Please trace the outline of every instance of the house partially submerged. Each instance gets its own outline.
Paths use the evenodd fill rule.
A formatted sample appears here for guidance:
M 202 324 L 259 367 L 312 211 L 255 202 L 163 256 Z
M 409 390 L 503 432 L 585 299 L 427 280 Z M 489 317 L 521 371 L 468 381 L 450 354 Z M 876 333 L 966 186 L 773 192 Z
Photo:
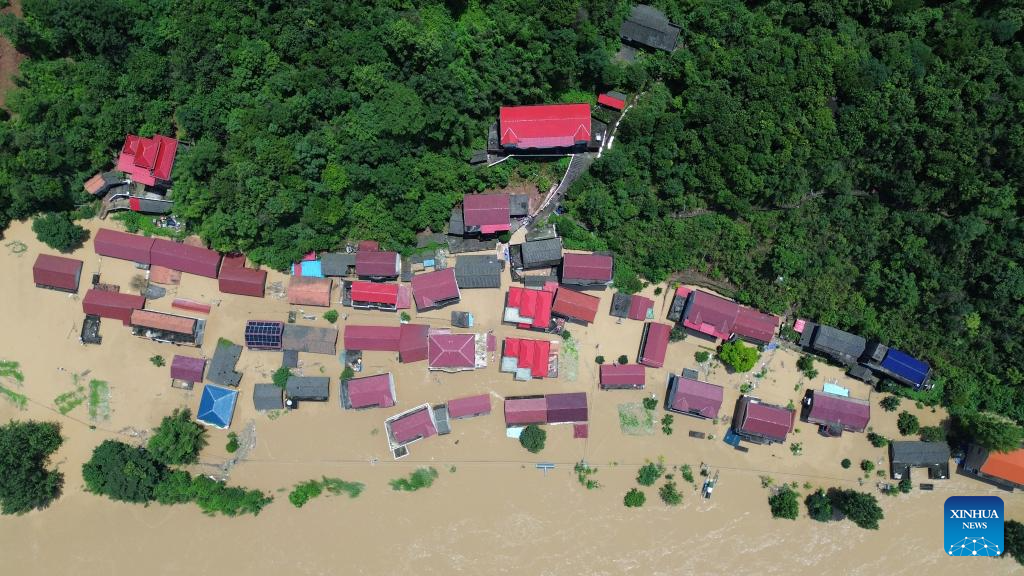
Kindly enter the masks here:
M 448 401 L 447 406 L 450 419 L 459 419 L 468 418 L 490 414 L 491 410 L 491 398 L 489 394 L 481 394 L 472 396 L 453 399 Z
M 557 267 L 562 263 L 562 241 L 560 237 L 549 238 L 529 241 L 509 246 L 509 252 L 513 269 L 517 271 L 532 270 Z
M 546 422 L 550 424 L 588 422 L 588 409 L 587 396 L 585 392 L 574 392 L 572 393 L 559 393 L 546 395 Z
M 242 267 L 231 267 L 226 269 L 222 268 L 218 280 L 220 292 L 225 293 L 255 297 L 260 298 L 264 297 L 267 274 L 266 270 L 260 270 Z
M 668 318 L 677 317 L 687 333 L 710 341 L 727 340 L 734 336 L 758 345 L 769 344 L 779 328 L 780 318 L 737 303 L 719 296 L 698 290 L 691 291 L 681 286 L 677 291 Z
M 506 426 L 523 426 L 531 424 L 544 424 L 547 420 L 547 402 L 544 396 L 533 396 L 530 397 L 506 398 L 504 402 L 504 411 Z
M 868 401 L 822 391 L 813 390 L 808 392 L 805 398 L 805 420 L 810 423 L 819 425 L 824 434 L 831 436 L 840 436 L 843 431 L 862 432 L 866 429 L 870 419 L 870 405 Z
M 435 332 L 428 335 L 427 344 L 428 364 L 429 370 L 439 370 L 449 372 L 454 372 L 486 367 L 487 363 L 487 334 L 452 334 Z
M 461 236 L 490 236 L 509 231 L 511 227 L 511 200 L 509 194 L 466 194 L 463 198 L 461 223 L 462 229 Z M 450 226 L 449 232 L 453 233 Z
M 438 425 L 435 419 L 435 413 L 429 404 L 424 404 L 409 412 L 404 413 L 388 419 L 385 423 L 389 438 L 396 446 L 403 446 L 438 434 Z
M 207 375 L 208 380 L 217 384 L 233 386 L 238 386 L 240 382 L 242 375 L 234 369 L 242 352 L 242 347 L 222 341 L 218 343 L 211 361 Z
M 170 366 L 170 375 L 172 379 L 191 384 L 202 382 L 204 375 L 206 364 L 206 359 L 177 355 L 172 358 Z
M 639 321 L 653 320 L 654 301 L 649 298 L 638 295 L 631 295 L 617 292 L 613 295 L 610 313 L 611 317 L 626 318 Z
M 603 290 L 612 284 L 613 276 L 613 259 L 611 255 L 567 253 L 562 258 L 561 279 L 561 284 L 582 289 L 592 289 Z
M 505 267 L 505 262 L 492 255 L 461 255 L 456 258 L 456 264 L 454 269 L 457 284 L 460 289 L 501 288 L 501 275 Z
M 299 276 L 291 276 L 288 290 L 288 304 L 327 307 L 331 306 L 331 296 L 334 284 L 330 278 L 323 278 Z
M 584 325 L 593 322 L 597 315 L 600 304 L 600 299 L 594 296 L 559 286 L 552 304 L 552 314 Z
M 394 377 L 391 373 L 385 373 L 372 376 L 343 380 L 341 384 L 341 404 L 346 409 L 384 408 L 394 406 L 397 402 Z
M 369 351 L 398 352 L 400 362 L 409 363 L 427 359 L 428 353 L 428 338 L 429 326 L 418 324 L 402 324 L 398 326 L 360 325 L 345 325 L 344 348 L 348 351 Z
M 401 272 L 401 258 L 398 253 L 389 251 L 361 250 L 356 253 L 355 262 L 355 271 L 357 276 L 362 279 L 378 281 L 396 280 Z
M 196 414 L 196 420 L 213 427 L 220 429 L 226 429 L 230 426 L 238 395 L 238 391 L 207 383 L 204 387 Z
M 244 331 L 244 337 L 246 345 L 250 350 L 283 350 L 283 345 L 284 323 L 277 321 L 251 320 L 246 323 Z
M 329 396 L 329 377 L 317 376 L 297 376 L 293 375 L 289 377 L 286 385 L 285 392 L 288 400 L 297 401 L 315 401 L 324 402 L 328 400 Z
M 384 311 L 396 311 L 398 306 L 400 286 L 398 284 L 364 281 L 344 282 L 343 295 L 343 304 L 359 309 L 374 309 Z
M 321 272 L 326 277 L 346 277 L 354 273 L 356 262 L 356 253 L 341 252 L 343 253 L 324 253 L 320 255 L 321 263 Z
M 947 479 L 949 475 L 950 448 L 945 442 L 900 441 L 890 441 L 889 446 L 889 451 L 891 466 L 891 474 L 893 479 L 900 480 L 905 476 L 909 477 L 912 468 L 927 468 L 928 479 Z
M 507 153 L 542 152 L 561 154 L 586 151 L 590 147 L 596 148 L 592 143 L 593 137 L 590 108 L 589 104 L 564 104 L 500 107 L 498 127 L 501 150 Z
M 150 339 L 155 341 L 181 345 L 202 346 L 205 329 L 205 320 L 194 318 L 163 313 L 149 310 L 137 309 L 132 311 L 129 323 L 134 335 Z
M 961 466 L 961 472 L 1009 491 L 1019 488 L 1024 488 L 1024 448 L 1005 453 L 990 451 L 972 443 L 968 448 L 965 458 Z
M 97 255 L 131 261 L 147 265 L 151 263 L 151 249 L 156 239 L 152 237 L 147 237 L 103 228 L 98 230 L 93 240 L 93 246 Z
M 337 352 L 338 329 L 330 327 L 314 327 L 295 324 L 285 324 L 282 333 L 282 349 L 288 351 L 333 355 Z
M 690 378 L 673 374 L 670 378 L 665 401 L 665 410 L 705 419 L 713 419 L 718 417 L 724 397 L 724 389 L 720 386 L 700 381 L 694 378 Z
M 644 366 L 636 364 L 615 365 L 605 364 L 600 365 L 600 389 L 643 389 L 645 385 L 645 370 Z
M 875 342 L 869 344 L 862 359 L 862 363 L 876 372 L 880 373 L 904 385 L 912 387 L 916 390 L 932 388 L 930 381 L 932 370 L 929 364 L 897 349 Z
M 105 318 L 121 320 L 125 326 L 130 324 L 132 314 L 135 310 L 142 309 L 145 304 L 145 298 L 141 296 L 92 288 L 87 292 L 82 302 L 84 314 Z
M 645 324 L 637 359 L 638 363 L 647 366 L 655 368 L 661 368 L 664 364 L 672 328 L 668 325 L 660 323 L 650 322 Z
M 154 266 L 161 266 L 174 270 L 211 278 L 217 278 L 221 260 L 221 256 L 218 252 L 201 247 L 158 238 L 152 244 L 150 255 L 150 264 Z
M 533 378 L 543 378 L 548 376 L 552 362 L 551 341 L 517 338 L 505 338 L 501 361 L 500 371 L 515 374 L 515 380 L 527 381 Z
M 761 402 L 759 399 L 743 395 L 737 402 L 732 424 L 733 431 L 744 440 L 759 444 L 785 443 L 788 434 L 793 428 L 796 415 L 794 410 Z
M 531 330 L 546 331 L 550 329 L 554 295 L 551 291 L 543 290 L 538 290 L 516 287 L 509 287 L 503 318 L 503 322 L 515 324 L 518 328 Z
M 268 383 L 254 384 L 253 395 L 254 410 L 263 411 L 280 410 L 284 408 L 283 390 L 279 387 L 273 384 Z
M 649 50 L 673 51 L 676 47 L 681 28 L 671 23 L 661 11 L 651 6 L 645 5 L 636 5 L 631 10 L 630 14 L 622 24 L 620 28 L 620 37 L 623 43 Z
M 863 337 L 829 326 L 807 322 L 800 338 L 800 346 L 806 350 L 811 351 L 848 366 L 856 365 L 858 361 L 864 353 L 867 345 L 866 341 Z
M 83 262 L 79 260 L 40 253 L 33 266 L 33 279 L 36 287 L 72 293 L 78 292 Z
M 415 275 L 411 282 L 415 302 L 418 311 L 423 311 L 440 308 L 460 302 L 461 294 L 456 279 L 456 270 L 451 268 Z

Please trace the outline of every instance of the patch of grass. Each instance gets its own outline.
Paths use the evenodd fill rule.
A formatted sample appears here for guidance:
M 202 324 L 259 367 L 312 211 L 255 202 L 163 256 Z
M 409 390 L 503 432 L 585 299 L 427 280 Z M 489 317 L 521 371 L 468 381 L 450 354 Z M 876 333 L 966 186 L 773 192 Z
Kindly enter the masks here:
M 4 396 L 20 410 L 25 410 L 27 403 L 27 397 L 24 395 L 16 392 L 0 385 L 0 395 Z
M 438 476 L 437 470 L 431 466 L 427 468 L 420 468 L 410 474 L 408 478 L 399 478 L 391 480 L 388 484 L 396 491 L 406 491 L 411 492 L 430 487 Z
M 629 435 L 654 435 L 654 420 L 653 411 L 647 410 L 639 403 L 628 403 L 618 405 L 619 420 L 622 433 Z
M 364 491 L 365 485 L 358 482 L 350 482 L 337 478 L 322 477 L 321 481 L 311 480 L 297 484 L 289 494 L 289 500 L 295 507 L 300 508 L 311 500 L 320 496 L 326 491 L 331 495 L 348 494 L 350 498 L 356 498 Z
M 20 363 L 16 361 L 6 360 L 0 360 L 0 378 L 11 378 L 20 384 L 24 384 L 24 376 L 20 369 Z
M 345 481 L 339 478 L 323 477 L 322 482 L 323 487 L 332 495 L 346 494 L 351 498 L 356 498 L 365 490 L 365 484 L 358 482 L 353 482 Z
M 83 386 L 78 386 L 75 390 L 63 393 L 54 399 L 54 403 L 61 414 L 65 415 L 76 408 L 84 402 L 86 398 L 85 389 Z
M 279 418 L 288 412 L 287 410 L 271 410 L 266 413 L 267 417 L 271 420 L 275 420 Z
M 88 405 L 89 416 L 92 421 L 104 420 L 108 420 L 110 411 L 109 402 L 110 399 L 109 386 L 107 382 L 100 380 L 94 379 L 89 382 Z
M 589 490 L 599 488 L 601 487 L 600 483 L 589 476 L 596 474 L 598 468 L 592 468 L 580 461 L 575 466 L 574 470 L 577 474 L 578 480 L 580 484 Z

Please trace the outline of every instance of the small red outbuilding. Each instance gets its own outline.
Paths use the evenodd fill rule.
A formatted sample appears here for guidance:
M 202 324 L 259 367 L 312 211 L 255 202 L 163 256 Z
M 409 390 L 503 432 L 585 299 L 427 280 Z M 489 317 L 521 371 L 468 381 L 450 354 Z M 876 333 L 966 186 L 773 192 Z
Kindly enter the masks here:
M 84 314 L 121 320 L 125 325 L 129 325 L 133 311 L 144 307 L 145 299 L 141 296 L 123 293 L 106 291 L 94 289 L 90 289 L 82 301 Z
M 267 274 L 266 270 L 258 270 L 249 268 L 235 267 L 226 268 L 222 267 L 218 280 L 220 292 L 263 298 L 264 294 Z
M 83 262 L 78 260 L 46 254 L 39 254 L 33 266 L 33 278 L 37 287 L 69 292 L 77 293 L 79 285 Z

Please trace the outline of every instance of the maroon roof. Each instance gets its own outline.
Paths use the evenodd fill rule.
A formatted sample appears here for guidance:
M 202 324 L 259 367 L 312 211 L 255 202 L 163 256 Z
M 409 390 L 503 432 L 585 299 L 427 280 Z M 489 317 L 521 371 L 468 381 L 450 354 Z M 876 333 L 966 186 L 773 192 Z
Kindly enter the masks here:
M 217 278 L 220 263 L 221 255 L 215 251 L 204 248 L 157 238 L 152 245 L 151 254 L 151 264 L 162 266 L 175 270 L 211 278 Z
M 377 251 L 380 249 L 379 242 L 372 240 L 363 240 L 358 242 L 357 247 L 358 251 Z
M 224 293 L 243 295 L 262 298 L 264 295 L 267 273 L 266 271 L 239 267 L 232 267 L 226 268 L 222 265 L 218 279 L 219 290 Z
M 818 391 L 812 391 L 812 399 L 811 408 L 807 416 L 808 422 L 827 425 L 838 425 L 847 430 L 861 432 L 865 430 L 870 419 L 870 406 L 868 402 Z
M 771 341 L 778 329 L 780 322 L 780 317 L 771 314 L 767 314 L 746 306 L 740 306 L 733 328 L 733 334 L 766 344 Z
M 455 419 L 487 414 L 491 413 L 491 400 L 489 394 L 482 394 L 473 396 L 454 399 L 450 400 L 447 404 L 449 417 Z
M 463 199 L 463 212 L 464 224 L 469 227 L 482 226 L 509 226 L 510 220 L 510 196 L 506 194 L 466 194 Z
M 542 424 L 546 422 L 547 416 L 547 400 L 543 397 L 537 398 L 509 398 L 504 401 L 504 409 L 506 425 L 511 426 L 515 426 L 531 424 Z
M 611 256 L 594 254 L 583 254 L 565 253 L 563 258 L 562 281 L 579 280 L 597 282 L 607 282 L 612 280 L 613 274 L 613 260 Z
M 645 321 L 647 318 L 647 311 L 653 308 L 654 304 L 654 301 L 643 296 L 633 295 L 630 302 L 630 307 L 627 315 L 631 319 L 641 321 Z
M 382 407 L 390 407 L 395 405 L 396 401 L 393 391 L 393 379 L 390 373 L 351 379 L 342 383 L 346 387 L 350 406 L 354 408 L 365 408 L 373 406 Z
M 74 292 L 78 291 L 80 277 L 83 265 L 83 261 L 47 254 L 39 254 L 33 266 L 33 278 L 36 285 L 53 287 Z
M 547 423 L 584 422 L 588 420 L 588 416 L 587 397 L 585 392 L 576 392 L 572 393 L 567 393 L 549 394 L 546 396 L 547 406 Z
M 430 368 L 455 368 L 470 369 L 475 368 L 475 334 L 430 334 L 427 341 L 428 351 L 428 364 Z
M 460 292 L 456 280 L 454 268 L 448 268 L 414 276 L 411 282 L 413 293 L 417 308 L 421 310 L 431 308 L 442 302 L 460 297 Z
M 631 388 L 642 389 L 645 384 L 645 370 L 644 366 L 635 364 L 629 364 L 625 365 L 600 365 L 600 384 L 601 388 Z
M 392 326 L 345 325 L 344 346 L 346 350 L 377 351 L 389 351 L 396 352 L 400 351 L 401 333 L 401 327 Z
M 170 378 L 194 383 L 202 382 L 206 363 L 205 359 L 175 355 L 170 366 Z
M 747 397 L 741 397 L 740 402 L 746 406 L 740 426 L 740 431 L 749 434 L 784 441 L 792 426 L 795 413 L 791 410 L 776 406 L 756 402 Z
M 723 387 L 680 376 L 673 376 L 669 405 L 671 410 L 683 413 L 697 412 L 702 416 L 708 418 L 716 418 L 719 413 L 723 399 L 724 392 Z
M 656 368 L 661 368 L 664 364 L 669 339 L 672 328 L 666 324 L 649 322 L 645 325 L 644 332 L 643 341 L 638 360 L 640 364 Z
M 82 302 L 84 313 L 98 316 L 121 320 L 126 325 L 130 324 L 131 315 L 134 310 L 143 308 L 146 300 L 141 296 L 124 293 L 106 291 L 94 289 L 90 289 L 86 294 Z
M 552 313 L 561 316 L 589 323 L 594 321 L 599 310 L 600 299 L 594 296 L 562 287 L 558 287 L 552 306 Z
M 389 425 L 391 429 L 392 435 L 397 443 L 401 444 L 405 444 L 419 438 L 426 438 L 437 434 L 437 430 L 431 417 L 431 409 L 428 407 L 403 416 L 396 420 L 392 421 Z
M 399 354 L 399 358 L 402 363 L 407 363 L 419 361 L 427 359 L 428 355 L 428 335 L 430 327 L 428 325 L 414 324 L 402 324 L 400 327 L 399 346 L 398 350 Z
M 246 258 L 244 254 L 234 253 L 232 254 L 224 255 L 221 265 L 221 275 L 226 270 L 232 268 L 244 268 L 246 263 Z
M 739 306 L 735 302 L 701 291 L 694 291 L 690 297 L 690 302 L 684 320 L 684 326 L 716 338 L 726 339 L 731 336 L 736 317 L 739 311 Z
M 400 261 L 397 253 L 388 251 L 360 251 L 356 253 L 356 273 L 358 276 L 377 277 L 398 277 L 400 270 Z
M 102 256 L 128 260 L 145 264 L 151 264 L 151 250 L 156 239 L 108 229 L 100 229 L 94 237 L 93 242 L 95 252 Z

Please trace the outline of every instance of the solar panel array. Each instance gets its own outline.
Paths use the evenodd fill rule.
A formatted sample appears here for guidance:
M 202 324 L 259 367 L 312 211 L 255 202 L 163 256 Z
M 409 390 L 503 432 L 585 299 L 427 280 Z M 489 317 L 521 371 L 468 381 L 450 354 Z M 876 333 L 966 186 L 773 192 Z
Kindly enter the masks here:
M 282 346 L 283 322 L 257 321 L 250 321 L 246 323 L 245 334 L 245 338 L 246 346 L 251 349 L 270 350 L 280 350 Z

